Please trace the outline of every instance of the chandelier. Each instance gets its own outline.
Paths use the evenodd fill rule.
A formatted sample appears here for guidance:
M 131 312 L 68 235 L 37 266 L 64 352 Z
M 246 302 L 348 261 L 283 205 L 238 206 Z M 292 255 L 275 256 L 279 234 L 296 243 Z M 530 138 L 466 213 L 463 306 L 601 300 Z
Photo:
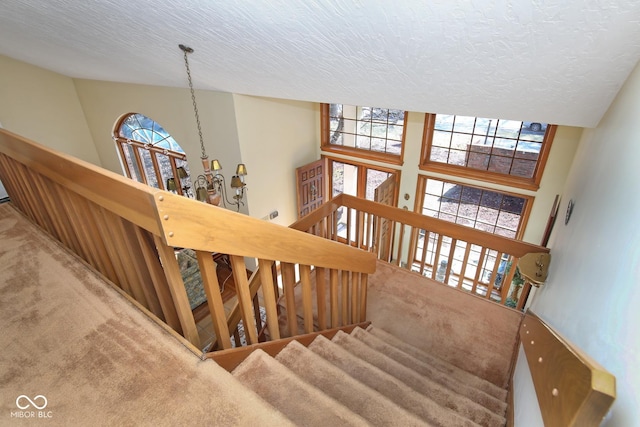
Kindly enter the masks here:
M 194 183 L 196 190 L 196 196 L 197 200 L 219 206 L 221 202 L 225 207 L 228 205 L 236 206 L 238 212 L 241 205 L 244 205 L 244 196 L 246 185 L 244 178 L 247 174 L 246 166 L 242 163 L 237 165 L 235 175 L 232 176 L 230 186 L 235 192 L 231 202 L 227 196 L 225 179 L 221 172 L 222 167 L 218 159 L 215 159 L 210 162 L 204 145 L 199 115 L 188 59 L 188 54 L 193 53 L 194 49 L 179 43 L 179 48 L 183 51 L 186 70 L 198 132 L 201 151 L 201 157 L 204 174 L 198 175 Z

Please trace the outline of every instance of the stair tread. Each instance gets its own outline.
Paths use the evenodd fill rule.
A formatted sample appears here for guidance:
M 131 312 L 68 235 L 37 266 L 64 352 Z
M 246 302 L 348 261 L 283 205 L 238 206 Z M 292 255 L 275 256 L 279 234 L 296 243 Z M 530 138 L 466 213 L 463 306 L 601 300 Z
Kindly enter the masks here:
M 460 368 L 438 357 L 431 355 L 416 347 L 377 327 L 370 327 L 366 330 L 398 349 L 430 365 L 447 374 L 452 376 L 460 381 L 485 392 L 497 398 L 502 401 L 506 401 L 507 394 L 506 390 L 486 380 Z
M 423 395 L 427 396 L 438 404 L 459 414 L 464 417 L 469 419 L 482 426 L 486 427 L 500 425 L 504 425 L 506 421 L 502 415 L 498 415 L 485 407 L 430 379 L 416 372 L 384 354 L 368 346 L 365 343 L 340 330 L 333 338 L 332 341 L 364 361 L 384 371 Z
M 369 425 L 364 419 L 318 389 L 302 380 L 295 374 L 262 350 L 256 350 L 243 361 L 232 373 L 236 378 L 295 423 L 299 425 L 319 426 L 334 425 L 343 425 L 364 426 Z
M 307 382 L 316 387 L 366 419 L 374 425 L 381 426 L 401 425 L 406 426 L 427 426 L 428 424 L 421 420 L 415 415 L 400 407 L 386 397 L 355 379 L 346 375 L 337 367 L 296 341 L 289 343 L 276 357 L 277 360 Z
M 378 351 L 419 374 L 470 399 L 500 416 L 504 416 L 507 408 L 507 403 L 493 396 L 478 388 L 471 386 L 417 358 L 390 344 L 373 334 L 361 328 L 356 328 L 352 331 L 351 335 L 373 349 Z
M 421 394 L 386 372 L 360 359 L 335 343 L 322 336 L 318 336 L 308 347 L 312 351 L 336 366 L 344 372 L 362 383 L 384 395 L 398 405 L 411 412 L 432 425 L 445 427 L 456 426 L 478 426 L 478 424 L 450 410 L 439 405 L 427 396 Z

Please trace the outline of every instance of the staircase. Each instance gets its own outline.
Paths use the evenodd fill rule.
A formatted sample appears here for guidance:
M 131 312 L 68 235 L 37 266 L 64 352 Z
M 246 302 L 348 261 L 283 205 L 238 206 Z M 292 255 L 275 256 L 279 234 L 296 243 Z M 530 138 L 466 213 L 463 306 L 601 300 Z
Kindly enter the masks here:
M 255 351 L 233 370 L 232 375 L 297 425 L 328 426 L 356 425 L 505 426 L 506 390 L 407 344 L 383 330 L 371 326 L 365 330 L 357 327 L 349 334 L 340 331 L 330 340 L 320 335 L 307 347 L 296 341 L 290 342 L 275 358 L 260 350 Z

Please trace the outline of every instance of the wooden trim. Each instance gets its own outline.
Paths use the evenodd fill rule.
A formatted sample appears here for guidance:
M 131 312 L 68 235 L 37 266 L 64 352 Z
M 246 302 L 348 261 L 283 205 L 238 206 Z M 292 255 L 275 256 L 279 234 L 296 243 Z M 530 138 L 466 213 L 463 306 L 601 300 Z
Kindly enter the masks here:
M 164 237 L 167 245 L 177 247 L 188 247 L 198 250 L 293 263 L 351 270 L 359 272 L 374 273 L 376 266 L 376 259 L 374 254 L 359 250 L 310 234 L 227 210 L 170 193 L 158 191 L 155 196 L 158 208 L 158 216 L 162 218 L 160 235 Z M 274 245 L 273 242 L 287 242 L 287 244 Z
M 321 335 L 331 340 L 336 333 L 343 330 L 346 333 L 351 333 L 357 326 L 365 329 L 370 325 L 369 321 L 360 323 L 302 335 L 252 345 L 248 346 L 213 352 L 205 353 L 205 357 L 213 360 L 230 373 L 245 359 L 254 351 L 258 350 L 262 350 L 274 358 L 286 345 L 295 340 L 306 347 L 310 345 L 317 336 Z
M 421 229 L 433 231 L 460 240 L 483 246 L 519 257 L 531 252 L 543 252 L 548 253 L 549 249 L 525 242 L 497 235 L 435 218 L 424 216 L 420 214 L 362 199 L 347 195 L 342 195 L 342 203 L 351 208 L 368 212 L 381 217 L 391 219 L 397 222 Z
M 520 336 L 536 391 L 545 426 L 599 426 L 616 397 L 615 377 L 578 348 L 567 341 L 529 310 L 521 324 Z

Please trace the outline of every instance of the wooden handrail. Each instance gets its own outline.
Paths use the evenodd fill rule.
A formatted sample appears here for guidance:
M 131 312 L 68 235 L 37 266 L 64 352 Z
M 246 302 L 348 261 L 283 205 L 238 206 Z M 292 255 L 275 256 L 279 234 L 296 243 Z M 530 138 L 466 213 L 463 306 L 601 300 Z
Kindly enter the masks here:
M 92 202 L 141 227 L 157 235 L 160 234 L 159 222 L 153 200 L 154 194 L 161 191 L 122 176 L 66 154 L 50 149 L 4 129 L 0 129 L 0 151 L 31 169 Z
M 366 273 L 375 272 L 376 258 L 369 253 L 349 248 L 344 245 L 286 227 L 275 224 L 166 192 L 159 192 L 154 195 L 157 203 L 163 235 L 168 245 L 179 247 L 188 247 L 198 250 L 222 253 L 330 268 L 334 268 Z
M 383 260 L 406 268 L 436 280 L 509 305 L 522 310 L 529 285 L 526 281 L 522 285 L 514 267 L 521 257 L 530 253 L 549 253 L 548 248 L 505 237 L 386 205 L 344 194 L 340 194 L 290 226 L 296 229 L 370 251 Z M 514 276 L 516 285 L 511 286 Z M 338 228 L 339 222 L 345 228 Z M 518 291 L 524 285 L 523 293 Z
M 530 370 L 545 426 L 599 426 L 616 397 L 616 378 L 581 350 L 567 341 L 532 312 L 528 311 L 523 319 L 520 330 L 520 337 Z
M 253 319 L 258 308 L 253 300 L 258 284 L 274 288 L 273 278 L 267 272 L 275 260 L 294 272 L 296 268 L 305 273 L 305 307 L 304 320 L 307 332 L 312 330 L 310 270 L 340 272 L 343 277 L 363 277 L 375 271 L 376 259 L 374 254 L 289 228 L 267 222 L 148 186 L 43 146 L 0 128 L 0 176 L 15 206 L 108 279 L 147 308 L 198 347 L 200 339 L 175 251 L 176 247 L 196 250 L 201 279 L 217 336 L 229 335 L 211 253 L 228 254 L 232 264 L 241 316 L 245 324 L 245 333 L 249 344 L 258 341 Z M 275 291 L 269 288 L 265 292 L 265 306 L 272 337 L 279 337 Z M 245 258 L 256 258 L 264 269 L 251 287 L 245 274 Z M 293 303 L 287 306 L 291 334 L 297 334 L 295 308 Z M 291 296 L 296 284 L 287 279 L 284 289 Z M 350 301 L 350 307 L 365 307 L 366 300 Z M 351 312 L 352 317 L 364 319 L 365 309 Z M 222 338 L 221 347 L 230 347 L 230 339 Z M 362 289 L 357 298 L 366 297 L 366 289 Z M 362 278 L 359 287 L 366 287 L 366 278 Z M 345 280 L 343 287 L 354 286 Z M 344 316 L 341 324 L 348 323 Z

